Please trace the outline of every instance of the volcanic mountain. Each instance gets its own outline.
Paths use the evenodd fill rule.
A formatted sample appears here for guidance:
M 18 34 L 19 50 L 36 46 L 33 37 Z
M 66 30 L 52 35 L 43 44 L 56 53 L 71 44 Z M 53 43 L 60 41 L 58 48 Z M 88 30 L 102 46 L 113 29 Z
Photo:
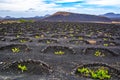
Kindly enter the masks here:
M 110 22 L 112 21 L 108 18 L 100 16 L 85 14 L 81 14 L 68 12 L 60 11 L 61 12 L 57 12 L 52 15 L 47 17 L 42 20 L 47 21 L 49 21 L 56 22 L 54 21 L 59 22 Z

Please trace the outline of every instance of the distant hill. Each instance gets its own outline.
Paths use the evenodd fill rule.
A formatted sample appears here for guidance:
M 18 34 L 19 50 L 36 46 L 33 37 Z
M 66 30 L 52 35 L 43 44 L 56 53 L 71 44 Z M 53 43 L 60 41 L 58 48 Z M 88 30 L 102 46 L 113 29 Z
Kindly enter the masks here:
M 30 20 L 37 20 L 35 21 L 40 20 L 49 16 L 49 14 L 48 14 L 44 16 L 39 16 L 29 17 L 25 17 L 27 18 L 23 17 L 17 18 L 9 16 L 4 17 L 0 17 L 0 20 L 17 20 L 21 19 Z
M 67 12 L 62 12 L 64 11 L 60 12 L 62 11 L 58 12 L 57 12 L 52 15 L 42 19 L 42 20 L 47 21 L 53 21 L 66 22 L 110 22 L 112 21 L 108 18 L 100 16 L 86 14 L 82 14 Z
M 6 19 L 11 19 L 15 17 L 7 16 L 3 18 Z
M 112 12 L 104 14 L 102 16 L 109 18 L 113 21 L 120 21 L 120 14 L 116 14 Z
M 120 14 L 116 14 L 111 12 L 112 13 L 108 13 L 102 15 L 109 18 L 120 18 Z
M 0 15 L 0 19 L 4 19 L 1 17 Z

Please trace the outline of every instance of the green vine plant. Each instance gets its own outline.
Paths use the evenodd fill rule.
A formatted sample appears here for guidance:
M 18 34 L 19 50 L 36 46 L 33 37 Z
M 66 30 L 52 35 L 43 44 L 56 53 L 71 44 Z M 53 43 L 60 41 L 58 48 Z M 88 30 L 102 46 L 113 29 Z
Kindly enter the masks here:
M 81 68 L 78 68 L 77 71 L 79 73 L 83 75 L 83 76 L 90 77 L 94 79 L 101 79 L 99 80 L 110 79 L 111 77 L 111 75 L 109 75 L 108 70 L 103 67 L 101 67 L 97 69 L 93 70 L 88 68 L 83 68 L 85 67 Z
M 18 65 L 18 69 L 19 69 L 23 72 L 28 70 L 27 67 L 27 66 L 19 64 Z
M 108 41 L 108 39 L 107 38 L 103 38 L 104 41 Z
M 77 72 L 78 70 L 78 72 L 83 74 L 85 76 L 90 76 L 89 72 L 90 74 L 90 72 L 88 68 L 78 68 Z
M 105 55 L 105 54 L 98 50 L 96 50 L 94 54 L 96 57 L 104 57 Z
M 35 37 L 36 39 L 40 38 L 40 36 L 36 35 Z
M 20 52 L 20 49 L 15 47 L 11 49 L 13 53 L 16 53 Z
M 47 40 L 46 43 L 48 44 L 52 43 L 51 42 Z
M 108 44 L 102 44 L 106 47 L 108 47 L 110 45 Z
M 92 78 L 97 79 L 103 80 L 106 79 L 110 79 L 111 77 L 112 76 L 108 74 L 108 70 L 103 69 L 105 68 L 101 68 L 97 70 L 94 72 L 95 71 L 91 71 Z
M 75 35 L 71 34 L 69 35 L 72 37 Z
M 21 44 L 22 43 L 28 42 L 25 40 L 20 40 Z
M 78 37 L 79 40 L 83 40 L 83 37 L 79 36 L 81 37 Z
M 65 54 L 65 52 L 60 50 L 61 51 L 57 51 L 53 53 L 57 55 L 61 55 Z
M 21 36 L 17 35 L 16 34 L 16 38 L 19 38 Z

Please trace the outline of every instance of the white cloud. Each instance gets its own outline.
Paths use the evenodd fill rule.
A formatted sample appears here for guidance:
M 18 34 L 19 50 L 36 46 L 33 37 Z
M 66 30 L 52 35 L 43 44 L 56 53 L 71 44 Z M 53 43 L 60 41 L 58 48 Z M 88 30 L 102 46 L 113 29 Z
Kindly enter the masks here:
M 120 5 L 120 0 L 86 0 L 86 4 L 92 4 L 104 6 L 116 6 Z
M 3 16 L 6 15 L 10 15 L 14 16 L 14 15 L 18 16 L 22 15 L 23 16 L 34 16 L 39 15 L 37 16 L 48 14 L 52 14 L 57 11 L 68 11 L 78 13 L 96 14 L 99 14 L 109 12 L 120 12 L 119 6 L 120 4 L 119 0 L 49 0 L 52 2 L 48 4 L 43 1 L 48 1 L 46 0 L 0 0 L 0 7 L 1 13 L 0 11 L 0 16 L 3 15 Z M 63 4 L 61 3 L 73 2 L 77 2 L 79 1 L 84 1 L 81 3 L 79 3 L 75 5 L 68 7 L 70 6 L 65 7 L 55 3 L 59 3 Z M 114 8 L 110 9 L 112 8 L 108 8 L 106 11 L 106 8 L 103 6 L 107 6 L 116 7 L 119 9 Z M 86 5 L 90 5 L 90 7 L 88 6 L 83 6 Z M 96 5 L 97 5 L 97 7 L 93 7 Z
M 0 9 L 5 10 L 18 11 L 25 11 L 29 9 L 29 8 L 33 8 L 37 10 L 45 10 L 51 7 L 56 6 L 57 6 L 57 5 L 53 3 L 49 4 L 46 4 L 42 1 L 44 0 L 4 0 L 4 2 L 1 2 L 0 5 Z
M 59 3 L 71 2 L 84 1 L 82 0 L 54 0 L 54 2 Z
M 73 6 L 75 7 L 73 8 L 82 7 L 88 7 L 86 6 L 82 6 L 81 4 L 95 5 L 104 6 L 117 6 L 117 8 L 120 4 L 119 0 L 49 0 L 53 2 L 53 3 L 46 4 L 44 1 L 46 0 L 0 0 L 0 10 L 4 10 L 19 11 L 25 11 L 31 8 L 35 9 L 37 11 L 43 11 L 48 10 L 55 9 L 55 7 L 60 6 L 54 3 L 62 3 L 71 2 L 84 1 L 84 3 L 80 3 L 80 5 Z M 68 7 L 71 8 L 73 7 Z

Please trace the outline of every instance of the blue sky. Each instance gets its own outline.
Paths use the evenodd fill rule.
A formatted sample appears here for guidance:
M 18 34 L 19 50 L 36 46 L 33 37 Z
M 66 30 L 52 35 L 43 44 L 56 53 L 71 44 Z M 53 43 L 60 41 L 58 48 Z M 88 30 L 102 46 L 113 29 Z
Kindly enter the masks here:
M 5 16 L 20 17 L 25 17 L 42 16 L 48 14 L 52 14 L 58 11 L 65 11 L 78 13 L 93 14 L 97 15 L 107 13 L 109 12 L 120 13 L 120 1 L 118 0 L 0 0 L 0 16 L 5 17 Z

